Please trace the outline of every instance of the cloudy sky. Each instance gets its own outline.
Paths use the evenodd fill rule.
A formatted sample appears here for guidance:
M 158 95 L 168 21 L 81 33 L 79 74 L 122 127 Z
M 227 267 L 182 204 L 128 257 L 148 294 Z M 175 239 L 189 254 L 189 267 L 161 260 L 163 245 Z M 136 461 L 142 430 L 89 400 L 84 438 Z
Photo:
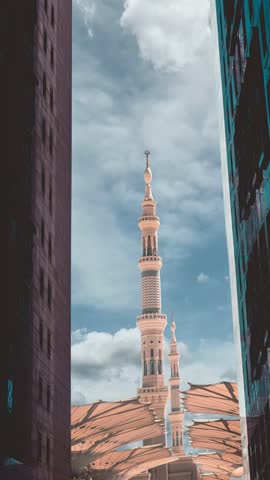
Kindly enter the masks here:
M 162 311 L 169 316 L 174 312 L 181 355 L 182 382 L 210 382 L 235 378 L 235 365 L 222 194 L 216 96 L 209 0 L 73 0 L 73 157 L 72 330 L 72 402 L 90 402 L 99 399 L 121 399 L 134 395 L 141 381 L 139 333 L 136 329 L 136 317 L 140 312 L 140 277 L 137 262 L 141 254 L 140 233 L 137 224 L 144 192 L 143 172 L 145 167 L 144 149 L 151 149 L 152 189 L 157 202 L 161 225 L 159 233 L 159 252 L 163 259 L 162 280 Z M 166 339 L 171 335 L 167 327 Z

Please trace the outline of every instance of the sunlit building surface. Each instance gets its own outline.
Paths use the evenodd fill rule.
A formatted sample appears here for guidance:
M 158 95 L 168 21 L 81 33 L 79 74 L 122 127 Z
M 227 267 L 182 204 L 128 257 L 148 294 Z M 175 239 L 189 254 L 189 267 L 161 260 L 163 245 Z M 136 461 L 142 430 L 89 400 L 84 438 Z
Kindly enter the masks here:
M 4 281 L 1 292 L 0 377 L 0 479 L 66 480 L 70 474 L 70 286 L 71 144 L 71 0 L 28 0 L 15 2 L 5 1 L 0 3 L 1 121 L 1 142 L 2 150 L 1 175 L 3 197 L 2 212 L 1 237 L 4 241 L 1 250 L 1 270 Z
M 217 20 L 226 140 L 227 161 L 233 242 L 232 249 L 229 248 L 229 254 L 234 256 L 239 325 L 241 344 L 242 369 L 245 394 L 245 405 L 247 421 L 248 459 L 251 480 L 257 479 L 266 480 L 270 479 L 270 411 L 269 406 L 270 384 L 269 358 L 270 338 L 270 162 L 270 5 L 269 0 L 216 0 L 216 16 Z

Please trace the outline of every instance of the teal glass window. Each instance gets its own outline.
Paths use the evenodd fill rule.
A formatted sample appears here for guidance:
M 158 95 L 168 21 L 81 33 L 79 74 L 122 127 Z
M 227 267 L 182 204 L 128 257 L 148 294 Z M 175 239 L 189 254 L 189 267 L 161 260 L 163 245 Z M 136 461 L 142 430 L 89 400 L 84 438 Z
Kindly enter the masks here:
M 13 405 L 13 381 L 12 379 L 8 379 L 7 386 L 7 404 L 8 412 L 11 413 L 12 413 Z

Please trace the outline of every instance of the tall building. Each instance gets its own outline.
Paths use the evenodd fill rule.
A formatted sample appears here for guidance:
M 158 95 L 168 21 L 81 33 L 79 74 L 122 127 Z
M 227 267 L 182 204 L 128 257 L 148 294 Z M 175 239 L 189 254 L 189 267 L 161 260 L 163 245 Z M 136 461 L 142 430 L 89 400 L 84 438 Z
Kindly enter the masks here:
M 138 395 L 141 401 L 151 403 L 158 417 L 163 419 L 166 425 L 166 409 L 168 398 L 171 391 L 171 411 L 169 415 L 172 433 L 172 450 L 182 458 L 168 465 L 163 465 L 151 470 L 151 480 L 172 480 L 177 477 L 183 480 L 197 480 L 198 476 L 197 469 L 190 456 L 185 456 L 183 448 L 183 431 L 182 427 L 183 415 L 180 403 L 180 395 L 179 356 L 175 334 L 175 326 L 174 321 L 171 327 L 172 331 L 171 348 L 169 357 L 171 369 L 170 392 L 164 382 L 164 331 L 167 324 L 167 316 L 161 313 L 161 300 L 160 271 L 163 263 L 158 253 L 158 231 L 160 224 L 160 220 L 156 213 L 156 205 L 151 188 L 152 174 L 149 163 L 150 152 L 146 150 L 146 168 L 144 172 L 145 188 L 145 195 L 142 204 L 142 215 L 139 219 L 139 227 L 141 231 L 142 245 L 142 256 L 139 260 L 139 268 L 141 272 L 142 312 L 137 318 L 137 325 L 141 332 L 142 383 L 142 388 L 138 388 Z M 144 441 L 144 445 L 167 444 L 167 438 L 165 433 L 163 436 Z M 140 480 L 149 480 L 149 473 L 140 474 Z
M 270 0 L 216 0 L 216 15 L 218 34 L 225 131 L 224 163 L 223 167 L 227 217 L 227 235 L 228 241 L 235 331 L 239 333 L 246 420 L 242 419 L 243 427 L 247 427 L 247 441 L 248 453 L 245 464 L 247 478 L 265 480 L 270 479 L 270 272 L 270 82 Z
M 28 0 L 15 2 L 1 2 L 0 11 L 1 117 L 2 132 L 1 141 L 3 160 L 1 164 L 2 202 L 2 236 L 4 240 L 1 250 L 1 268 L 3 283 L 1 299 L 2 314 L 0 344 L 0 423 L 1 427 L 0 452 L 0 479 L 41 480 L 66 480 L 70 474 L 70 284 L 71 178 L 71 0 Z

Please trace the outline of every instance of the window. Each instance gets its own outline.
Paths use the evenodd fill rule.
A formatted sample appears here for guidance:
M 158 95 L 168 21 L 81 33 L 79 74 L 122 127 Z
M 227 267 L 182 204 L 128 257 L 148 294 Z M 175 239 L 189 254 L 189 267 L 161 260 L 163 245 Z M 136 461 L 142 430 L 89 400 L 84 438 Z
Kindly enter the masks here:
M 51 24 L 52 28 L 54 28 L 55 20 L 55 14 L 54 7 L 55 6 L 51 5 Z
M 41 188 L 43 196 L 45 196 L 45 171 L 44 167 L 42 167 L 41 176 Z
M 145 349 L 143 354 L 144 360 L 144 375 L 147 375 L 147 365 L 146 356 Z
M 53 133 L 52 128 L 50 128 L 49 137 L 49 150 L 51 156 L 53 152 Z
M 40 295 L 43 299 L 44 289 L 44 272 L 42 266 L 40 269 Z
M 160 349 L 159 348 L 159 353 L 158 368 L 158 374 L 162 374 L 162 353 Z
M 250 19 L 251 20 L 253 16 L 253 0 L 248 0 L 249 5 Z
M 50 464 L 50 440 L 48 437 L 46 440 L 46 463 L 48 467 Z
M 267 48 L 267 41 L 265 25 L 265 18 L 263 5 L 261 6 L 260 15 L 261 31 L 262 43 L 264 55 L 265 55 Z
M 51 297 L 52 299 L 51 284 L 49 280 L 48 283 L 47 297 L 47 301 L 49 309 L 51 309 Z
M 53 111 L 54 98 L 53 95 L 53 89 L 54 88 L 50 87 L 50 109 L 52 113 Z
M 45 29 L 43 35 L 43 49 L 45 53 L 47 53 L 47 49 L 48 43 L 47 33 Z
M 44 116 L 42 119 L 42 142 L 45 146 L 46 140 L 46 122 Z
M 17 226 L 16 221 L 14 217 L 11 217 L 10 220 L 10 239 L 14 242 L 16 240 L 17 232 Z
M 43 401 L 43 379 L 41 375 L 39 375 L 39 379 L 38 394 L 38 399 L 40 403 L 41 405 Z
M 47 396 L 46 394 L 47 398 L 46 401 L 47 407 L 47 411 L 50 412 L 51 406 L 51 390 L 50 385 L 51 384 L 47 383 Z
M 54 49 L 52 45 L 51 47 L 50 58 L 51 67 L 53 70 L 54 66 Z
M 7 386 L 7 407 L 8 411 L 11 415 L 12 412 L 13 406 L 13 381 L 12 379 L 8 379 Z
M 42 435 L 40 431 L 38 432 L 37 445 L 37 456 L 38 462 L 42 462 Z
M 49 193 L 49 209 L 51 215 L 52 213 L 52 185 L 50 182 Z
M 49 329 L 48 328 L 47 339 L 47 356 L 49 360 L 51 357 L 51 333 Z
M 44 332 L 43 326 L 43 322 L 44 321 L 40 320 L 39 325 L 39 344 L 41 349 L 43 349 L 43 330 Z
M 150 236 L 148 236 L 147 245 L 147 256 L 151 256 L 152 255 L 151 240 Z
M 42 83 L 43 89 L 43 95 L 44 99 L 46 99 L 47 83 L 46 75 L 44 71 L 43 73 L 43 79 Z
M 41 243 L 42 247 L 44 247 L 45 231 L 45 226 L 44 221 L 45 220 L 41 219 Z
M 52 239 L 51 234 L 49 234 L 48 245 L 48 254 L 49 260 L 51 263 L 52 259 Z
M 150 358 L 151 356 L 150 363 L 150 373 L 151 375 L 155 374 L 154 359 L 154 351 L 152 348 L 150 351 Z

